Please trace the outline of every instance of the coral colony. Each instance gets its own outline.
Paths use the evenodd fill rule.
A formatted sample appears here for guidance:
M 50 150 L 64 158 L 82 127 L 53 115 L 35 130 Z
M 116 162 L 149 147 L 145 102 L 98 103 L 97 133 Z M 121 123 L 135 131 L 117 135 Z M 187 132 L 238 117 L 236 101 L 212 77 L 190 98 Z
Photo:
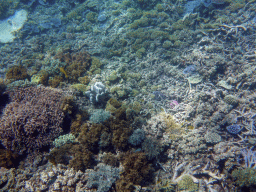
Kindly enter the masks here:
M 7 192 L 17 191 L 26 192 L 42 191 L 85 192 L 237 192 L 256 191 L 256 68 L 255 64 L 256 54 L 255 46 L 256 38 L 256 0 L 69 0 L 0 0 L 0 191 Z

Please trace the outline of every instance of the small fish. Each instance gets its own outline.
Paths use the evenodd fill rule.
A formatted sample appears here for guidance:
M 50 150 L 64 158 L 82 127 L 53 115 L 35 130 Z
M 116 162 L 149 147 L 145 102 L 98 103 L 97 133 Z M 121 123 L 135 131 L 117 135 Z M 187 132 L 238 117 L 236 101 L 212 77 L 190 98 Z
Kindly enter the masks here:
M 65 76 L 65 78 L 69 78 L 68 77 L 67 73 L 63 67 L 58 68 L 60 69 L 60 73 L 61 71 Z

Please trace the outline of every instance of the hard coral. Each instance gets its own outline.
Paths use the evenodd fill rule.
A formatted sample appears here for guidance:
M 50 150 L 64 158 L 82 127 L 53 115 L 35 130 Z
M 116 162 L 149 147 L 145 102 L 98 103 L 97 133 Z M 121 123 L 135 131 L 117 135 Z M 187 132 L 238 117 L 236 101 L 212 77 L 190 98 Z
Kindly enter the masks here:
M 67 63 L 67 66 L 64 68 L 62 69 L 65 71 L 66 75 L 65 75 L 68 79 L 69 81 L 74 82 L 78 82 L 78 78 L 84 76 L 86 71 L 89 70 L 89 69 L 91 65 L 91 57 L 88 53 L 84 51 L 79 51 L 81 52 L 72 52 L 74 53 L 66 52 L 68 53 L 61 52 L 56 55 L 55 58 L 59 59 L 62 63 L 63 62 Z
M 2 140 L 2 144 L 8 149 L 18 153 L 22 154 L 29 151 L 37 150 L 51 143 L 54 138 L 59 136 L 62 131 L 61 125 L 63 121 L 64 117 L 64 113 L 60 108 L 62 101 L 63 96 L 61 91 L 47 88 L 43 87 L 29 87 L 25 88 L 21 88 L 7 92 L 5 93 L 9 95 L 11 102 L 7 104 L 3 111 L 3 114 L 0 120 L 0 139 Z
M 6 78 L 8 79 L 15 80 L 22 80 L 28 78 L 29 76 L 27 72 L 27 69 L 25 67 L 21 66 L 14 66 L 10 68 L 9 68 L 6 74 Z
M 252 168 L 246 168 L 244 169 L 236 169 L 232 172 L 232 176 L 235 181 L 236 184 L 240 187 L 244 187 L 244 186 L 248 187 L 256 185 L 256 170 Z

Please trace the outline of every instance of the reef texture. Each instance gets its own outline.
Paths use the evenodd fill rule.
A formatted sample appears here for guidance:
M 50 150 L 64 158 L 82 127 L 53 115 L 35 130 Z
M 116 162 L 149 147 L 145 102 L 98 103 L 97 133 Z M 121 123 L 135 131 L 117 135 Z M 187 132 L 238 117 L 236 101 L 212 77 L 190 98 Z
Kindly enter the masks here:
M 255 191 L 256 143 L 256 83 L 255 79 L 256 5 L 255 1 L 237 0 L 186 1 L 176 0 L 86 0 L 54 1 L 46 0 L 30 1 L 20 0 L 7 4 L 0 1 L 0 20 L 12 16 L 18 7 L 28 9 L 28 20 L 16 34 L 15 42 L 0 46 L 0 164 L 1 168 L 0 191 L 115 191 L 121 192 L 140 191 L 171 191 L 194 192 Z
M 38 87 L 19 88 L 11 91 L 8 91 L 4 94 L 8 94 L 10 102 L 6 104 L 1 117 L 0 126 L 1 127 L 0 131 L 2 143 L 7 149 L 11 150 L 20 154 L 34 150 L 38 150 L 44 146 L 48 145 L 52 142 L 54 138 L 59 136 L 62 132 L 62 128 L 61 128 L 64 116 L 64 113 L 61 107 L 63 96 L 62 92 L 60 90 L 56 90 L 40 86 Z

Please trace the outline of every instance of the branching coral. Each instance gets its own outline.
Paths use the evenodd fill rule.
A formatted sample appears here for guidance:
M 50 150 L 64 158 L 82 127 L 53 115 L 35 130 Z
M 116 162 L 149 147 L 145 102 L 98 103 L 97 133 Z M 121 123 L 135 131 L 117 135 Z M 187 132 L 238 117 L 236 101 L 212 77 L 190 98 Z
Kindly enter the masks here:
M 7 104 L 4 109 L 3 114 L 0 121 L 0 137 L 4 146 L 8 149 L 16 152 L 22 154 L 27 151 L 31 151 L 39 149 L 46 145 L 50 144 L 55 137 L 59 136 L 62 131 L 61 125 L 63 121 L 64 117 L 64 112 L 60 109 L 61 105 L 63 96 L 61 91 L 47 88 L 43 87 L 30 87 L 26 88 L 22 88 L 6 92 L 10 98 L 11 102 Z

